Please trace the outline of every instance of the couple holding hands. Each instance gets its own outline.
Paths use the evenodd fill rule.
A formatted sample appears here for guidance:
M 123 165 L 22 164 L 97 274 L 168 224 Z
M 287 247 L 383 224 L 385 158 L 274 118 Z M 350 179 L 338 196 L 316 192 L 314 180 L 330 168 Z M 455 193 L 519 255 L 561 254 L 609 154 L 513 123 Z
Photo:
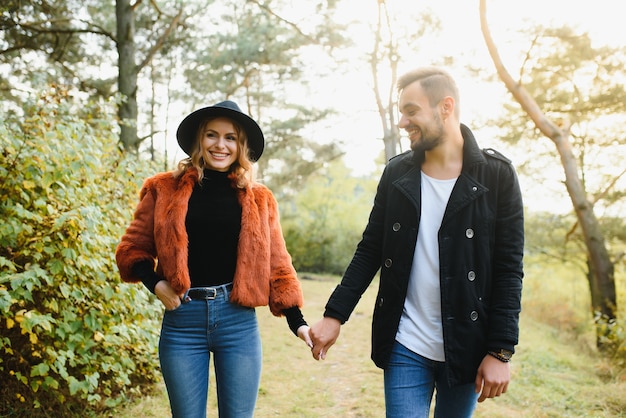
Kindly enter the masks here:
M 436 390 L 435 417 L 471 417 L 477 402 L 506 393 L 510 377 L 509 361 L 517 343 L 523 271 L 523 205 L 517 177 L 511 162 L 495 150 L 479 148 L 470 129 L 460 123 L 459 93 L 453 78 L 441 68 L 425 67 L 408 72 L 398 80 L 400 127 L 407 132 L 412 149 L 390 160 L 381 177 L 367 226 L 341 281 L 330 296 L 322 319 L 310 327 L 302 316 L 303 294 L 282 234 L 277 203 L 270 190 L 253 179 L 253 165 L 262 155 L 265 143 L 261 127 L 230 100 L 191 112 L 178 126 L 177 141 L 187 155 L 173 172 L 160 173 L 144 181 L 134 216 L 115 252 L 121 278 L 128 282 L 142 282 L 165 306 L 159 343 L 159 358 L 173 417 L 189 418 L 206 417 L 210 354 L 214 356 L 219 417 L 253 417 L 260 382 L 262 353 L 255 307 L 268 305 L 274 316 L 285 316 L 291 330 L 311 348 L 314 359 L 324 359 L 365 290 L 380 269 L 380 283 L 373 314 L 372 359 L 384 372 L 386 416 L 391 417 L 427 417 Z

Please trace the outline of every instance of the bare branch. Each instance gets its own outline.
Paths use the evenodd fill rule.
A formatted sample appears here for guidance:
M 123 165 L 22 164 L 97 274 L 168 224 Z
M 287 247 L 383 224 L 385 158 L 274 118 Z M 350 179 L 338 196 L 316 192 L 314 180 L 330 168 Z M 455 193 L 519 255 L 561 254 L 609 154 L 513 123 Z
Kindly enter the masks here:
M 480 17 L 481 29 L 490 55 L 496 68 L 496 71 L 507 88 L 533 121 L 539 130 L 545 135 L 554 141 L 560 141 L 564 134 L 559 127 L 547 119 L 535 101 L 521 84 L 515 81 L 505 67 L 493 40 L 487 23 L 486 14 L 486 0 L 480 0 Z
M 84 23 L 89 27 L 85 28 L 57 27 L 58 26 L 48 27 L 44 27 L 40 25 L 46 24 L 47 25 L 51 23 L 56 24 L 62 23 L 69 24 L 71 21 L 67 19 L 62 19 L 53 21 L 41 22 L 17 23 L 15 25 L 23 28 L 23 29 L 42 34 L 76 34 L 87 33 L 101 35 L 105 36 L 115 41 L 115 38 L 112 33 L 93 23 L 83 20 L 78 20 L 83 23 Z M 94 28 L 96 29 L 90 29 L 90 27 Z
M 614 177 L 610 183 L 600 192 L 596 195 L 593 202 L 594 204 L 601 200 L 602 199 L 607 196 L 617 183 L 625 174 L 626 176 L 626 169 L 624 169 L 621 173 Z
M 9 53 L 26 49 L 31 50 L 39 50 L 35 48 L 26 44 L 16 44 L 12 46 L 3 50 L 0 50 L 0 55 L 6 54 Z
M 526 52 L 522 65 L 520 67 L 519 81 L 521 84 L 523 77 L 524 69 L 526 68 L 526 64 L 530 61 L 531 52 L 535 46 L 538 42 L 539 35 L 538 35 L 533 38 L 533 39 L 529 47 Z
M 382 15 L 381 8 L 384 7 L 384 1 L 379 0 L 378 7 L 378 15 L 374 46 L 371 56 L 370 64 L 373 77 L 373 89 L 378 111 L 383 127 L 383 132 L 387 132 L 387 122 L 385 117 L 385 113 L 380 91 L 378 76 L 378 67 L 377 65 L 382 35 Z
M 130 5 L 131 11 L 135 12 L 136 8 L 140 6 L 142 2 L 142 0 L 137 0 L 135 3 Z
M 314 44 L 320 44 L 320 42 L 315 38 L 303 32 L 296 23 L 290 21 L 284 18 L 265 5 L 256 0 L 247 0 L 250 2 L 255 4 L 262 9 L 272 16 L 292 27 L 296 32 Z
M 155 0 L 150 0 L 150 3 L 155 9 L 158 13 L 159 15 L 163 15 L 164 14 L 160 9 L 158 5 Z
M 173 18 L 168 27 L 155 43 L 149 51 L 144 59 L 137 67 L 138 71 L 142 69 L 147 65 L 148 65 L 154 56 L 162 47 L 168 37 L 178 24 L 181 18 L 183 13 L 183 9 L 180 9 L 177 15 Z
M 93 27 L 98 29 L 98 31 L 93 31 L 92 33 L 103 35 L 109 38 L 115 42 L 117 42 L 115 35 L 101 26 L 92 22 L 90 22 L 83 20 L 78 20 L 88 25 L 89 27 Z

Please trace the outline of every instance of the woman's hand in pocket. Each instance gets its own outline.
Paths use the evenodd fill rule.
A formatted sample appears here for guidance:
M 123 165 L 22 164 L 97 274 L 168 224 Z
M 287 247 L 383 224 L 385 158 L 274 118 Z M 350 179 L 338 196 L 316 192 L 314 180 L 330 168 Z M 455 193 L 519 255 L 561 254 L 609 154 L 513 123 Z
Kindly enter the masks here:
M 181 305 L 181 297 L 176 293 L 167 280 L 161 280 L 156 284 L 155 289 L 155 294 L 157 297 L 164 305 L 166 310 L 173 310 L 177 308 Z

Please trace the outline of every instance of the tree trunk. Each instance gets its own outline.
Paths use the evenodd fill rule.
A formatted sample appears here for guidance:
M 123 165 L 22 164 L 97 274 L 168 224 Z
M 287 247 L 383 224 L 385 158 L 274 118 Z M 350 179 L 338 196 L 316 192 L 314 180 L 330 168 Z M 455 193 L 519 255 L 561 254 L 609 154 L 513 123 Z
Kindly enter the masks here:
M 137 132 L 137 118 L 138 114 L 137 97 L 137 66 L 135 60 L 134 25 L 134 11 L 129 0 L 116 0 L 117 38 L 117 46 L 119 63 L 118 86 L 119 91 L 122 97 L 118 112 L 120 128 L 120 140 L 127 151 L 137 152 L 140 142 Z
M 385 152 L 385 161 L 389 161 L 393 157 L 397 155 L 401 152 L 400 144 L 400 140 L 399 133 L 391 131 L 383 137 L 384 146 Z
M 371 54 L 370 63 L 373 80 L 373 87 L 378 111 L 382 126 L 385 155 L 385 161 L 389 161 L 393 157 L 397 155 L 401 151 L 400 136 L 394 112 L 395 106 L 393 95 L 397 80 L 398 52 L 397 46 L 393 39 L 393 35 L 389 19 L 387 15 L 386 5 L 384 1 L 379 1 L 378 6 L 378 17 L 374 48 Z M 386 105 L 383 100 L 379 79 L 378 65 L 381 55 L 387 59 L 391 75 L 389 90 L 387 93 Z M 384 52 L 381 52 L 382 34 L 382 30 L 385 23 L 389 32 L 389 41 L 387 45 L 382 48 Z
M 615 321 L 617 314 L 617 306 L 614 276 L 614 266 L 610 259 L 599 223 L 593 211 L 593 205 L 588 199 L 582 182 L 579 175 L 579 169 L 569 139 L 569 124 L 561 128 L 546 118 L 535 101 L 519 83 L 515 82 L 504 66 L 489 31 L 486 18 L 486 0 L 480 0 L 480 16 L 481 28 L 486 44 L 499 76 L 509 91 L 535 124 L 537 128 L 555 144 L 565 173 L 565 182 L 578 222 L 581 227 L 588 256 L 589 264 L 592 309 L 596 321 L 598 340 L 598 347 L 602 348 L 602 337 L 607 329 L 607 325 Z
M 577 219 L 582 231 L 587 252 L 589 267 L 589 279 L 593 314 L 598 327 L 598 335 L 604 335 L 606 325 L 616 319 L 617 309 L 616 291 L 614 277 L 614 266 L 610 258 L 599 222 L 593 210 L 593 205 L 587 198 L 587 194 L 579 175 L 578 165 L 572 150 L 567 131 L 563 132 L 560 128 L 558 134 L 549 137 L 555 144 L 563 165 L 566 178 L 565 182 Z M 601 338 L 598 338 L 598 347 L 602 348 Z
M 615 322 L 616 318 L 611 316 L 612 312 L 603 312 L 602 309 L 605 308 L 603 301 L 604 298 L 600 283 L 598 283 L 598 276 L 594 271 L 593 265 L 590 259 L 588 258 L 586 263 L 587 267 L 587 276 L 591 297 L 592 314 L 596 325 L 596 345 L 600 351 L 615 349 L 614 343 L 610 338 L 611 329 Z

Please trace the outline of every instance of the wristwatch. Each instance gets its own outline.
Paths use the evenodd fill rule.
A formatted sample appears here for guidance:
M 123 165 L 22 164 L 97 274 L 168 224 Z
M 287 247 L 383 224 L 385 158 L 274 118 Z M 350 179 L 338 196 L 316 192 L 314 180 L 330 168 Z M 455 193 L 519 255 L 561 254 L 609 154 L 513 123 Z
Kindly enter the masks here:
M 488 354 L 494 357 L 503 362 L 509 362 L 513 356 L 513 352 L 511 350 L 501 349 L 497 351 L 488 351 Z

